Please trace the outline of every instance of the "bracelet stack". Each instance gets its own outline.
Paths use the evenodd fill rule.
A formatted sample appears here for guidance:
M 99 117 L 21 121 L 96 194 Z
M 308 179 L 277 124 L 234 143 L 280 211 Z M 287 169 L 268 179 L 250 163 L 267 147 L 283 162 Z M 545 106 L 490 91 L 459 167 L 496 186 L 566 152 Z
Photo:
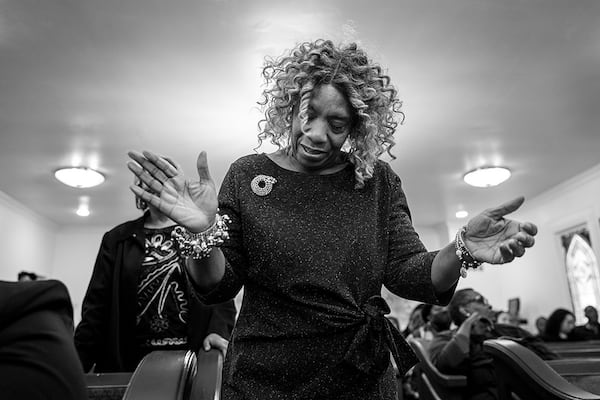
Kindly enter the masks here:
M 221 246 L 229 237 L 227 223 L 231 222 L 228 216 L 216 214 L 215 221 L 212 226 L 200 233 L 192 233 L 180 226 L 174 228 L 171 235 L 178 245 L 180 254 L 185 257 L 190 257 L 197 260 L 207 257 L 210 253 L 213 247 Z
M 457 233 L 455 240 L 456 255 L 461 263 L 460 274 L 463 278 L 467 278 L 467 269 L 472 268 L 474 269 L 480 266 L 483 263 L 474 259 L 474 258 L 466 246 L 463 239 L 463 235 L 466 231 L 466 226 L 463 226 Z

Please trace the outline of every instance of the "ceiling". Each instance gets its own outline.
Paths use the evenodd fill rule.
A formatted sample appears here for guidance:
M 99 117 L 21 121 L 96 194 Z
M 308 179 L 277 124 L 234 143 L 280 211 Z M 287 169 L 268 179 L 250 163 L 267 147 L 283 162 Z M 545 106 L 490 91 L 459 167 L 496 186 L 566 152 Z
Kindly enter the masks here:
M 39 214 L 65 226 L 103 225 L 108 227 L 138 215 L 129 186 L 133 179 L 126 167 L 127 151 L 149 149 L 174 158 L 192 176 L 198 151 L 207 150 L 212 174 L 219 185 L 229 164 L 239 156 L 254 152 L 259 114 L 256 105 L 261 90 L 260 69 L 264 55 L 278 55 L 298 42 L 328 37 L 336 42 L 358 41 L 372 57 L 386 67 L 403 100 L 406 119 L 397 132 L 391 165 L 403 180 L 416 225 L 427 226 L 453 219 L 457 208 L 475 212 L 518 195 L 533 196 L 600 163 L 600 0 L 337 0 L 329 1 L 237 0 L 187 1 L 137 0 L 0 0 L 0 190 Z M 93 189 L 74 189 L 62 185 L 53 178 L 55 168 L 73 164 L 92 166 L 106 174 L 107 183 Z M 470 188 L 460 180 L 464 172 L 485 164 L 509 166 L 514 178 L 493 189 Z M 74 214 L 80 196 L 88 196 L 92 214 L 84 219 Z M 257 151 L 272 151 L 267 145 Z

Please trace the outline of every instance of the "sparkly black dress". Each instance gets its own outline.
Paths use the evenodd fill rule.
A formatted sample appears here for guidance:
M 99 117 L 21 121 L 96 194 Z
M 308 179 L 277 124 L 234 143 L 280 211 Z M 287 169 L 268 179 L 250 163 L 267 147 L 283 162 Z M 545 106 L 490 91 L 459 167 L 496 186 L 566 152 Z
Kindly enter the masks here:
M 227 260 L 225 277 L 218 287 L 204 297 L 207 302 L 219 302 L 232 297 L 244 286 L 243 302 L 226 358 L 223 374 L 223 399 L 370 399 L 395 399 L 396 385 L 389 352 L 394 353 L 400 372 L 405 371 L 417 362 L 407 343 L 383 316 L 389 309 L 380 295 L 383 283 L 392 292 L 405 298 L 432 303 L 447 303 L 453 294 L 454 288 L 445 293 L 434 293 L 429 270 L 436 252 L 427 252 L 414 230 L 400 180 L 386 162 L 375 164 L 374 176 L 363 189 L 355 190 L 353 165 L 331 175 L 311 175 L 283 169 L 263 154 L 244 156 L 232 164 L 223 182 L 219 196 L 221 214 L 229 214 L 231 239 L 222 248 Z

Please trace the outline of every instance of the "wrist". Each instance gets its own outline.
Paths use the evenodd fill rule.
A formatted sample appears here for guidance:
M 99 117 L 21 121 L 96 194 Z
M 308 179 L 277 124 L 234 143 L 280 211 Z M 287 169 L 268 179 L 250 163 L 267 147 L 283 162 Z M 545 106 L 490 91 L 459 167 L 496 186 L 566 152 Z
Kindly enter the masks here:
M 471 268 L 475 269 L 480 266 L 482 262 L 475 259 L 466 245 L 464 239 L 464 234 L 466 231 L 466 226 L 463 226 L 457 233 L 455 239 L 454 245 L 455 249 L 455 253 L 461 265 L 460 268 L 460 275 L 465 279 L 467 275 L 467 270 Z
M 177 226 L 172 233 L 172 237 L 178 244 L 180 254 L 185 257 L 190 257 L 197 260 L 208 257 L 213 247 L 221 246 L 229 237 L 227 224 L 230 218 L 226 215 L 221 216 L 216 213 L 214 221 L 208 228 L 200 232 L 195 233 L 188 230 L 181 226 Z

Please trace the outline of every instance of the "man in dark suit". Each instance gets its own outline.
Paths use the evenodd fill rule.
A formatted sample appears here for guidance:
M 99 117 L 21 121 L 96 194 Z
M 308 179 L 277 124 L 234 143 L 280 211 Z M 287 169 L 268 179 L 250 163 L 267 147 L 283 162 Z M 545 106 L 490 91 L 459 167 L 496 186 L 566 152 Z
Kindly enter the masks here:
M 78 400 L 87 398 L 83 371 L 73 341 L 73 309 L 67 289 L 61 282 L 53 280 L 18 282 L 0 281 L 0 397 L 6 400 L 32 400 L 43 399 Z

